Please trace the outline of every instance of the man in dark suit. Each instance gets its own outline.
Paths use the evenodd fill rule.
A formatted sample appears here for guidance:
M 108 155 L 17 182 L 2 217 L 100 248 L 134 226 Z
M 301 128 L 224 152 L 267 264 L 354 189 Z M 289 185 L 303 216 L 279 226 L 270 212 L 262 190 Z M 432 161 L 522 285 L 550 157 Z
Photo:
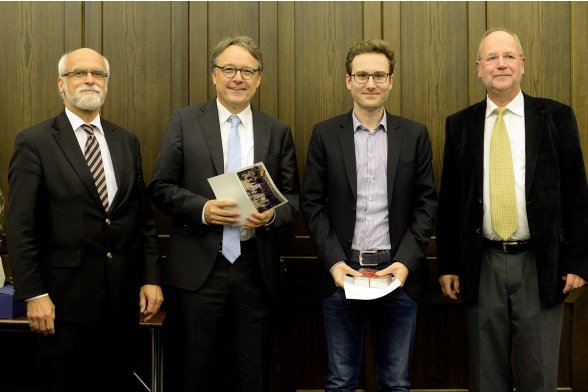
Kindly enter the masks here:
M 588 276 L 588 189 L 576 121 L 572 108 L 552 100 L 532 97 L 522 93 L 520 86 L 525 64 L 522 47 L 516 34 L 503 29 L 493 29 L 484 33 L 478 52 L 477 71 L 487 90 L 487 99 L 447 118 L 446 137 L 437 232 L 440 282 L 443 293 L 453 299 L 462 298 L 466 305 L 472 373 L 477 391 L 498 392 L 512 391 L 514 385 L 519 392 L 554 392 L 557 385 L 559 346 L 563 316 L 563 300 L 569 291 L 583 286 Z M 514 378 L 511 369 L 511 351 L 514 351 Z
M 323 302 L 328 368 L 326 391 L 355 391 L 361 364 L 366 322 L 372 320 L 380 391 L 409 391 L 408 369 L 416 325 L 417 300 L 422 292 L 428 277 L 425 259 L 425 250 L 433 230 L 437 201 L 432 165 L 432 152 L 426 126 L 388 113 L 384 107 L 392 86 L 395 55 L 387 42 L 372 40 L 358 43 L 351 47 L 347 56 L 346 84 L 354 100 L 353 111 L 316 125 L 310 142 L 302 195 L 302 207 L 312 240 L 317 250 L 320 267 L 318 289 L 325 297 Z M 362 268 L 376 269 L 378 276 L 394 275 L 404 285 L 387 295 L 371 301 L 347 300 L 343 288 L 345 275 L 359 276 Z
M 293 216 L 298 209 L 299 182 L 293 141 L 289 126 L 252 108 L 250 102 L 261 82 L 263 65 L 261 51 L 250 37 L 235 37 L 221 40 L 213 52 L 210 65 L 212 80 L 216 88 L 217 97 L 205 103 L 182 109 L 173 114 L 156 163 L 152 182 L 149 187 L 154 204 L 172 218 L 169 254 L 164 267 L 164 280 L 169 286 L 169 328 L 180 344 L 178 360 L 182 373 L 179 377 L 182 391 L 213 391 L 219 389 L 231 368 L 219 359 L 227 341 L 233 349 L 230 354 L 236 369 L 236 383 L 240 391 L 260 391 L 265 389 L 268 359 L 268 319 L 271 301 L 277 298 L 280 278 L 276 229 L 293 221 Z M 252 213 L 240 228 L 231 226 L 240 220 L 235 200 L 216 199 L 207 179 L 260 161 L 264 163 L 275 184 L 289 201 L 286 205 L 260 213 Z
M 162 301 L 160 267 L 155 225 L 143 182 L 139 142 L 135 135 L 99 117 L 99 112 L 107 93 L 109 66 L 107 60 L 94 50 L 84 48 L 63 55 L 58 65 L 58 87 L 66 109 L 56 117 L 23 131 L 17 136 L 13 156 L 9 166 L 8 249 L 12 261 L 17 299 L 27 300 L 27 315 L 31 329 L 40 334 L 40 356 L 44 391 L 128 391 L 132 382 L 129 341 L 134 327 L 138 325 L 139 311 L 148 319 L 157 312 Z

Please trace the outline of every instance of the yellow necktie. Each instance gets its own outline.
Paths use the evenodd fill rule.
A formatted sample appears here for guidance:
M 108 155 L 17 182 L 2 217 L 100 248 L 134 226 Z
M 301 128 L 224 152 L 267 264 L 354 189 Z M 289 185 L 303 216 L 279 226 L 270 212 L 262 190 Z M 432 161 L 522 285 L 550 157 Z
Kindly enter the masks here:
M 499 107 L 494 110 L 498 115 L 492 130 L 490 146 L 490 168 L 489 172 L 490 188 L 490 204 L 492 228 L 497 235 L 504 241 L 508 240 L 512 234 L 516 231 L 518 224 L 514 177 L 510 142 L 503 117 L 504 111 L 509 110 L 503 107 Z

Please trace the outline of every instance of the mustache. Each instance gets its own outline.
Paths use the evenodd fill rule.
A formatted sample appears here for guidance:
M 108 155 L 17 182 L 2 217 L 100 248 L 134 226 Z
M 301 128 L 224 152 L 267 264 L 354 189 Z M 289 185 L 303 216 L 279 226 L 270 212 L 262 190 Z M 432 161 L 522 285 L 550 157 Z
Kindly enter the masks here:
M 102 89 L 99 87 L 94 85 L 92 86 L 80 86 L 76 91 L 76 93 L 79 93 L 83 91 L 91 91 L 99 93 L 102 93 Z

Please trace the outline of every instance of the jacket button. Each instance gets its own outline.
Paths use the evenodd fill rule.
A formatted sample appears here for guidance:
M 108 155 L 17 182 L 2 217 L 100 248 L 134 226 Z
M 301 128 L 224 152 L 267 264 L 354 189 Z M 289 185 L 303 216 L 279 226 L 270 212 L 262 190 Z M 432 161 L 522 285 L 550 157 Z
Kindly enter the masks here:
M 479 228 L 477 228 L 476 231 L 477 234 L 480 234 L 481 233 L 481 229 Z
M 479 204 L 482 204 L 483 203 L 483 199 L 481 198 L 479 198 L 478 201 Z
M 108 252 L 106 255 L 106 256 L 108 259 L 112 259 L 113 256 L 111 252 Z
M 106 225 L 110 225 L 111 224 L 111 220 L 108 218 L 107 217 L 105 221 Z

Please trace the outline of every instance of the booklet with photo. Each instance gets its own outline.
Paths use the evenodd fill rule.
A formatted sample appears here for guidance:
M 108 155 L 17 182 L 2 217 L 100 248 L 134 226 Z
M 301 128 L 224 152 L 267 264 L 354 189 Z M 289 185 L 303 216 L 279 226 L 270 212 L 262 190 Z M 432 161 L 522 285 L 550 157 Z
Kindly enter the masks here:
M 249 215 L 253 212 L 264 212 L 269 209 L 277 207 L 288 202 L 287 200 L 278 189 L 275 185 L 263 162 L 258 162 L 251 166 L 239 169 L 239 170 L 208 178 L 208 181 L 217 199 L 231 199 L 236 200 L 238 204 L 236 208 L 240 213 L 240 221 L 234 226 L 241 226 Z

